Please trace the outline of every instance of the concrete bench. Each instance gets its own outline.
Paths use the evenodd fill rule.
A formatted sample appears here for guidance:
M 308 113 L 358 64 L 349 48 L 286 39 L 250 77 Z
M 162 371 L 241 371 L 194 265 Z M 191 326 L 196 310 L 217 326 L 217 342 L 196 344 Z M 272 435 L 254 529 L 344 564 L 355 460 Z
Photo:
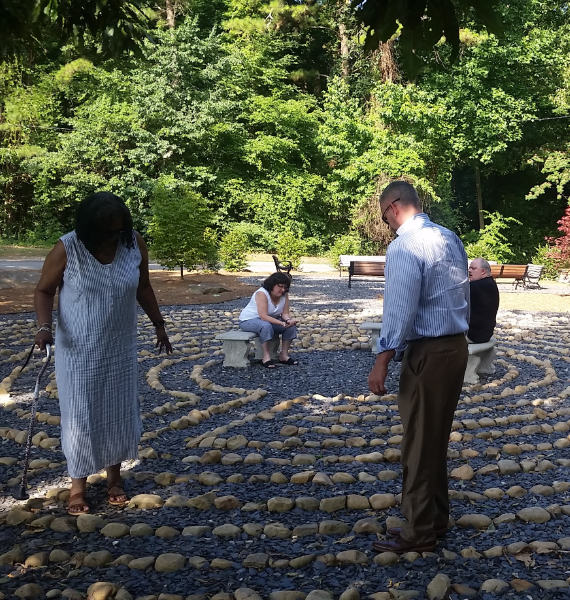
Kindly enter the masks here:
M 464 377 L 464 383 L 474 384 L 479 382 L 479 374 L 492 374 L 496 371 L 493 363 L 496 353 L 495 346 L 497 342 L 496 337 L 492 337 L 487 343 L 473 344 L 468 344 L 468 348 L 469 354 L 467 366 Z
M 251 365 L 249 357 L 250 349 L 250 343 L 253 341 L 255 345 L 255 360 L 262 360 L 263 352 L 259 336 L 256 333 L 239 330 L 234 330 L 218 334 L 214 339 L 222 341 L 222 349 L 224 353 L 223 367 L 230 367 L 245 368 Z M 273 360 L 277 360 L 278 356 L 278 351 L 280 339 L 277 335 L 270 343 L 270 355 Z
M 359 327 L 359 329 L 370 331 L 370 338 L 371 350 L 373 354 L 378 354 L 377 343 L 378 339 L 382 326 L 382 322 L 363 322 Z

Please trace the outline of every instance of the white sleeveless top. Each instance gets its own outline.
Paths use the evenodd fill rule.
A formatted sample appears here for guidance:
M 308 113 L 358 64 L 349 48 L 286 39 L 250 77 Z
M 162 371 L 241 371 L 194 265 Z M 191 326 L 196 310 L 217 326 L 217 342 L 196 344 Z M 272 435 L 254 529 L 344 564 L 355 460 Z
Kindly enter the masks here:
M 240 322 L 255 318 L 259 318 L 259 315 L 255 298 L 257 293 L 262 292 L 266 295 L 268 302 L 268 316 L 275 318 L 278 318 L 283 312 L 286 299 L 285 293 L 280 299 L 277 305 L 273 303 L 269 292 L 265 288 L 261 287 L 253 294 L 248 304 L 241 312 L 239 318 Z

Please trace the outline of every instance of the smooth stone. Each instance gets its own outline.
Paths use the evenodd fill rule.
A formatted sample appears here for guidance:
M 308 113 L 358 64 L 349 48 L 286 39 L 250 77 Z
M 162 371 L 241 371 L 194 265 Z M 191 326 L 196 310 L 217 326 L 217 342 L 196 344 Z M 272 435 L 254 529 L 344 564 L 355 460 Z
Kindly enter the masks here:
M 298 591 L 274 591 L 268 596 L 268 600 L 305 600 L 306 594 L 302 592 Z
M 130 561 L 128 565 L 129 569 L 135 569 L 138 571 L 143 571 L 147 569 L 153 565 L 155 560 L 154 556 L 144 556 L 140 558 L 136 558 Z
M 268 511 L 273 512 L 286 512 L 291 510 L 295 506 L 295 502 L 293 499 L 285 497 L 276 497 L 270 498 L 267 502 L 267 507 Z
M 91 600 L 106 600 L 114 595 L 118 588 L 119 587 L 110 582 L 95 582 L 88 588 L 87 593 L 87 597 Z
M 492 521 L 488 516 L 480 514 L 469 514 L 461 516 L 456 522 L 456 525 L 460 527 L 466 528 L 485 529 L 491 525 Z
M 312 483 L 316 485 L 331 486 L 333 486 L 333 482 L 330 478 L 329 476 L 324 473 L 320 472 L 319 472 L 314 475 L 314 476 L 312 480 Z
M 567 581 L 563 580 L 538 580 L 536 583 L 539 587 L 545 590 L 560 589 L 565 589 L 570 587 L 570 585 Z
M 246 556 L 242 563 L 244 567 L 253 568 L 261 570 L 266 568 L 269 562 L 269 555 L 262 553 L 254 553 Z
M 500 546 L 495 546 L 484 551 L 483 550 L 483 555 L 487 558 L 497 558 L 502 556 L 504 551 L 504 547 L 499 545 Z
M 234 596 L 235 600 L 262 600 L 261 596 L 251 588 L 240 588 L 234 591 Z
M 260 535 L 263 531 L 263 525 L 256 523 L 245 523 L 242 527 L 243 531 L 248 535 L 252 537 L 256 537 Z
M 103 518 L 98 515 L 88 514 L 81 514 L 77 516 L 76 522 L 78 530 L 85 533 L 91 533 L 103 528 L 107 522 Z
M 306 600 L 333 600 L 333 598 L 332 594 L 326 591 L 322 590 L 313 590 L 306 596 Z
M 155 571 L 169 573 L 177 571 L 183 568 L 186 561 L 185 557 L 181 554 L 175 553 L 164 553 L 157 557 L 154 565 Z
M 368 565 L 368 560 L 367 555 L 360 551 L 354 550 L 348 550 L 340 552 L 335 556 L 337 561 L 342 564 L 351 564 Z
M 164 500 L 160 496 L 153 494 L 140 494 L 131 498 L 129 505 L 130 508 L 151 509 L 161 508 L 164 504 Z
M 350 530 L 350 525 L 341 521 L 335 520 L 325 520 L 320 522 L 318 526 L 318 533 L 321 535 L 343 535 L 347 534 Z
M 238 536 L 241 532 L 241 528 L 236 526 L 232 524 L 224 524 L 213 529 L 211 534 L 221 537 L 234 537 Z
M 30 523 L 36 519 L 36 515 L 31 512 L 18 507 L 14 507 L 7 514 L 5 523 L 9 526 L 17 526 L 23 524 Z
M 320 503 L 319 499 L 312 497 L 300 497 L 295 500 L 295 507 L 307 511 L 315 511 L 319 509 Z
M 392 507 L 396 505 L 396 500 L 394 494 L 388 493 L 386 494 L 375 494 L 369 498 L 370 504 L 373 510 L 385 510 Z
M 451 589 L 457 594 L 461 596 L 474 597 L 477 595 L 477 590 L 474 589 L 464 584 L 456 583 L 451 585 Z
M 49 563 L 62 563 L 66 562 L 70 560 L 70 554 L 62 549 L 53 549 L 49 554 Z
M 188 500 L 188 507 L 197 509 L 202 510 L 207 510 L 212 506 L 216 496 L 213 492 L 208 492 L 208 493 L 197 496 Z
M 340 595 L 339 600 L 360 600 L 360 595 L 359 591 L 355 588 L 350 588 L 346 590 Z
M 214 500 L 214 504 L 217 509 L 222 510 L 232 510 L 240 508 L 242 504 L 238 499 L 238 498 L 232 495 L 225 496 L 218 497 Z
M 113 558 L 110 552 L 106 550 L 103 550 L 90 553 L 85 556 L 83 560 L 83 566 L 93 568 L 97 568 L 105 565 L 112 562 Z
M 154 535 L 154 531 L 152 527 L 146 523 L 134 523 L 130 528 L 129 533 L 131 537 L 140 537 L 148 535 Z
M 208 526 L 188 526 L 183 529 L 181 535 L 184 536 L 203 537 L 207 534 L 211 533 L 212 528 Z
M 169 526 L 162 526 L 157 528 L 155 532 L 155 536 L 164 539 L 171 539 L 180 535 L 180 531 L 176 529 Z
M 384 533 L 384 529 L 377 519 L 373 517 L 369 517 L 367 518 L 361 519 L 356 522 L 353 527 L 353 531 L 358 534 L 360 533 L 375 534 L 375 533 L 382 534 Z
M 426 590 L 429 600 L 442 600 L 447 597 L 450 587 L 451 582 L 448 576 L 444 574 L 438 573 L 432 580 L 428 585 Z
M 165 507 L 184 508 L 188 507 L 188 502 L 189 498 L 187 496 L 179 495 L 173 495 L 166 500 L 164 504 Z
M 24 599 L 31 598 L 42 598 L 44 595 L 44 591 L 42 587 L 35 583 L 29 583 L 19 587 L 15 590 L 14 595 L 18 598 Z
M 545 523 L 551 519 L 550 513 L 544 509 L 540 507 L 529 507 L 521 510 L 517 513 L 517 517 L 526 522 L 539 523 Z
M 380 566 L 389 566 L 397 563 L 399 559 L 398 555 L 392 552 L 383 552 L 378 554 L 374 558 L 374 563 Z
M 129 526 L 124 523 L 112 522 L 104 526 L 101 530 L 101 534 L 107 537 L 116 538 L 120 538 L 129 535 L 130 530 Z
M 270 538 L 274 538 L 287 539 L 291 537 L 291 532 L 287 526 L 283 524 L 279 523 L 270 523 L 265 526 L 263 531 L 266 536 Z
M 48 559 L 49 553 L 44 551 L 45 552 L 40 552 L 27 557 L 24 563 L 25 566 L 34 567 L 40 567 L 48 565 Z
M 346 496 L 335 496 L 328 498 L 324 498 L 320 501 L 319 510 L 326 512 L 335 512 L 339 510 L 343 510 L 346 506 Z
M 519 463 L 513 460 L 504 459 L 498 461 L 499 472 L 503 475 L 508 475 L 518 473 L 522 470 Z
M 289 567 L 296 569 L 303 568 L 315 560 L 315 554 L 308 554 L 298 557 L 294 558 L 289 561 Z
M 450 476 L 455 479 L 464 480 L 471 480 L 474 476 L 474 472 L 473 468 L 469 465 L 464 465 L 452 470 Z
M 489 579 L 484 581 L 480 588 L 480 591 L 490 593 L 499 594 L 509 588 L 509 584 L 505 581 L 500 579 Z

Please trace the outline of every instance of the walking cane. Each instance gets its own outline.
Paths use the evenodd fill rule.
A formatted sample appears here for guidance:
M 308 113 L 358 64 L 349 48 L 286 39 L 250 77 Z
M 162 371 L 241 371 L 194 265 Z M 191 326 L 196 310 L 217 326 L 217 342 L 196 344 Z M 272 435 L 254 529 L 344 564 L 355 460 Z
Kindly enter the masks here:
M 40 389 L 40 381 L 48 366 L 51 358 L 52 349 L 50 344 L 46 344 L 46 350 L 47 356 L 45 362 L 41 368 L 37 378 L 35 386 L 27 438 L 25 454 L 25 459 L 20 488 L 12 496 L 17 500 L 25 500 L 29 498 L 26 487 L 27 487 L 27 474 L 29 463 L 29 458 L 31 447 L 34 425 L 35 425 L 36 415 Z

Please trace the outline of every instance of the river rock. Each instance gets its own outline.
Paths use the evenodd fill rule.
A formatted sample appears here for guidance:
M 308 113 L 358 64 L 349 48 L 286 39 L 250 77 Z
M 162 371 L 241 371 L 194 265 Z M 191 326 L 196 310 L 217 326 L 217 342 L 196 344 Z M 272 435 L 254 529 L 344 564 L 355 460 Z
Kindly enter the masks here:
M 155 571 L 160 572 L 169 573 L 177 571 L 183 568 L 186 561 L 185 557 L 181 554 L 177 553 L 164 553 L 157 557 L 154 565 Z

